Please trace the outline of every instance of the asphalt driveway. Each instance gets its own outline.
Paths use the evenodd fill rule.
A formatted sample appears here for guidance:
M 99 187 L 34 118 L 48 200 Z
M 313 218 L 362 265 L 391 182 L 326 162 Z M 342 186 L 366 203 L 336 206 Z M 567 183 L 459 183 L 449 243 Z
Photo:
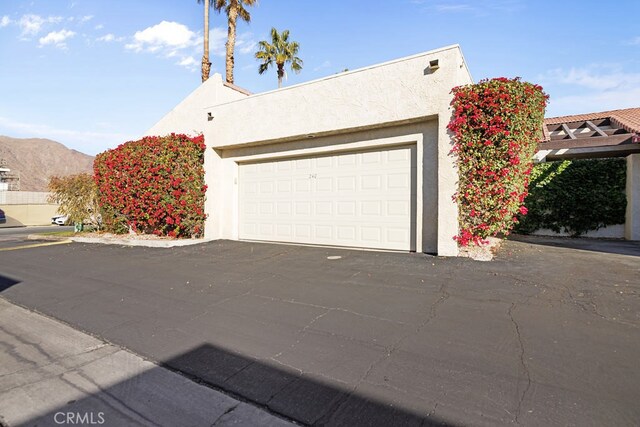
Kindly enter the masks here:
M 498 260 L 488 263 L 405 254 L 221 241 L 191 247 L 158 249 L 77 244 L 9 251 L 0 254 L 0 296 L 37 310 L 120 345 L 214 387 L 303 424 L 332 425 L 580 425 L 640 425 L 640 257 L 527 242 L 507 242 Z

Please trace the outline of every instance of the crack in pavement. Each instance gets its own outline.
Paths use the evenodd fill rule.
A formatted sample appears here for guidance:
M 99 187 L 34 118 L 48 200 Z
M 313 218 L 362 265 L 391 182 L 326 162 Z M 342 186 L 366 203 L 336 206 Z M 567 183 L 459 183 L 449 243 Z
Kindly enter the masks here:
M 58 366 L 67 370 L 59 374 L 45 374 L 39 377 L 37 380 L 26 383 L 22 383 L 8 389 L 0 390 L 0 393 L 5 393 L 12 390 L 29 385 L 37 384 L 37 383 L 49 380 L 49 379 L 59 377 L 66 372 L 72 372 L 108 357 L 116 353 L 121 350 L 120 348 L 113 346 L 113 351 L 73 366 L 68 366 L 64 364 L 67 359 L 85 355 L 99 350 L 105 346 L 85 352 L 76 354 L 75 354 L 54 359 L 54 362 L 43 365 L 37 365 L 33 368 L 27 368 L 4 375 L 0 377 L 1 378 L 23 373 L 27 371 L 33 370 L 40 372 L 51 366 Z
M 212 427 L 216 426 L 221 419 L 225 416 L 229 414 L 235 410 L 240 406 L 240 402 L 238 402 L 238 403 L 231 407 L 225 410 L 224 413 L 219 416 L 211 425 L 211 427 Z
M 381 321 L 390 322 L 402 325 L 407 325 L 407 323 L 402 321 L 385 318 L 366 314 L 354 311 L 339 307 L 331 307 L 310 303 L 303 302 L 290 299 L 282 299 L 254 293 L 250 294 L 256 297 L 265 299 L 273 301 L 289 303 L 303 306 L 317 308 L 327 310 L 335 311 L 339 311 L 351 314 L 362 317 Z
M 392 346 L 388 348 L 387 353 L 371 363 L 366 371 L 353 387 L 323 414 L 315 424 L 321 425 L 330 423 L 333 414 L 338 413 L 341 408 L 357 390 L 360 385 L 367 379 L 374 367 L 388 359 L 397 351 L 404 340 L 411 336 L 413 332 L 407 332 L 396 341 Z M 435 318 L 437 314 L 437 307 L 452 296 L 448 291 L 447 286 L 448 281 L 444 281 L 441 285 L 438 291 L 440 296 L 430 307 L 429 314 L 426 319 L 421 322 L 415 329 L 413 333 L 414 334 L 419 332 Z
M 514 419 L 515 423 L 519 425 L 519 419 L 523 403 L 527 393 L 529 390 L 532 382 L 530 373 L 527 365 L 525 361 L 525 350 L 524 345 L 520 331 L 520 328 L 513 316 L 513 311 L 515 308 L 517 303 L 513 302 L 508 310 L 508 314 L 514 326 L 518 340 L 520 348 L 520 362 L 524 370 L 527 380 L 527 384 L 520 397 L 519 400 Z
M 334 309 L 327 309 L 326 311 L 317 316 L 313 319 L 301 330 L 297 334 L 299 337 L 294 343 L 289 346 L 289 348 L 282 351 L 272 356 L 271 355 L 271 359 L 276 359 L 282 355 L 286 352 L 291 350 L 295 348 L 301 341 L 305 337 L 308 330 L 314 323 L 332 311 Z

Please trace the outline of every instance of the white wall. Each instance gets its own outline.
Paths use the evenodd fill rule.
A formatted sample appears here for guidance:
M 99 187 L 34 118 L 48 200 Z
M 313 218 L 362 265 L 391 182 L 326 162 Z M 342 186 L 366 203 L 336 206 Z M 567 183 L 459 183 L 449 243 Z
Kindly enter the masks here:
M 457 45 L 366 68 L 332 76 L 326 78 L 217 105 L 205 109 L 214 118 L 205 124 L 205 141 L 208 148 L 205 155 L 206 178 L 208 187 L 206 211 L 209 216 L 205 229 L 205 237 L 214 239 L 223 238 L 236 239 L 238 234 L 237 213 L 237 163 L 242 160 L 278 156 L 311 154 L 320 150 L 335 150 L 341 147 L 364 148 L 383 144 L 412 142 L 418 144 L 423 170 L 418 205 L 422 207 L 423 219 L 420 236 L 424 251 L 450 256 L 456 256 L 459 250 L 453 238 L 458 232 L 457 206 L 451 200 L 456 190 L 457 176 L 453 157 L 449 155 L 453 142 L 445 128 L 451 117 L 451 88 L 473 82 Z M 429 70 L 429 62 L 438 59 L 439 70 Z
M 626 213 L 625 236 L 626 240 L 640 240 L 640 154 L 634 154 L 627 157 L 627 175 L 626 186 L 627 204 Z
M 586 238 L 625 238 L 625 224 L 614 224 L 601 228 L 597 230 L 592 230 L 585 233 L 580 236 Z M 568 237 L 572 235 L 565 232 L 561 232 L 557 233 L 552 230 L 548 229 L 539 229 L 530 234 L 541 236 L 564 237 Z
M 203 133 L 207 123 L 207 119 L 205 107 L 213 104 L 224 103 L 235 100 L 245 98 L 247 94 L 229 87 L 225 85 L 220 74 L 216 73 L 203 83 L 144 134 L 147 136 L 164 135 L 172 133 L 181 133 L 193 136 Z

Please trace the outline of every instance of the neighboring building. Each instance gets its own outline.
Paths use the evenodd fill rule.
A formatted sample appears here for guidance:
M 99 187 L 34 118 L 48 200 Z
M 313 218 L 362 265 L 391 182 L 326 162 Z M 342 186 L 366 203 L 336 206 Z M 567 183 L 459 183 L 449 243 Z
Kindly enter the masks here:
M 539 144 L 539 149 L 536 155 L 537 161 L 546 161 L 572 159 L 586 159 L 612 157 L 626 157 L 627 163 L 627 178 L 626 187 L 627 205 L 625 225 L 619 236 L 609 237 L 624 237 L 629 240 L 640 240 L 640 108 L 630 108 L 617 110 L 550 118 L 545 119 L 545 140 Z
M 20 179 L 18 174 L 12 173 L 10 168 L 9 170 L 6 160 L 0 158 L 0 191 L 20 191 Z
M 204 134 L 206 143 L 205 164 L 207 189 L 205 237 L 209 239 L 242 239 L 413 251 L 455 256 L 459 251 L 453 238 L 458 232 L 457 208 L 452 200 L 457 184 L 457 172 L 450 151 L 454 142 L 446 129 L 451 117 L 452 87 L 473 83 L 460 48 L 456 45 L 389 62 L 255 95 L 223 82 L 218 73 L 203 84 L 151 129 L 147 135 L 171 133 Z

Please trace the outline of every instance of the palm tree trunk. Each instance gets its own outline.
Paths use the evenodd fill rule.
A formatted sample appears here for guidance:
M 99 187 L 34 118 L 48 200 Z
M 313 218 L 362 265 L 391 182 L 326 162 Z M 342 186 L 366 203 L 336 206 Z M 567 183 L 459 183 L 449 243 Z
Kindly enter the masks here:
M 209 60 L 209 11 L 210 5 L 209 0 L 204 0 L 204 48 L 202 60 L 202 81 L 203 83 L 209 78 L 211 63 Z
M 282 63 L 277 63 L 277 67 L 278 83 L 278 88 L 281 88 L 282 86 L 282 82 L 284 75 L 285 71 L 284 70 L 284 64 Z
M 238 12 L 238 0 L 231 0 L 228 17 L 228 36 L 226 44 L 226 82 L 233 84 L 234 82 L 234 55 L 236 36 L 236 31 Z

